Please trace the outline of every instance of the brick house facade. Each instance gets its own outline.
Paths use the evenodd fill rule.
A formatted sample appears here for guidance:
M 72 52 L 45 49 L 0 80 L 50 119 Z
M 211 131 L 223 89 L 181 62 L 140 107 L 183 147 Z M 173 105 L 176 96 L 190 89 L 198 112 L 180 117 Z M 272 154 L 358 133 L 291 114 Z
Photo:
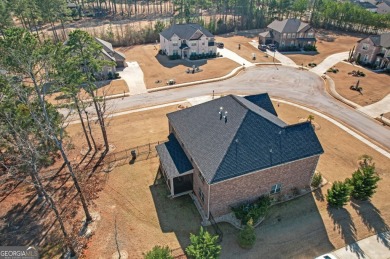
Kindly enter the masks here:
M 360 63 L 365 64 L 371 64 L 374 68 L 385 69 L 390 69 L 390 33 L 384 33 L 379 35 L 372 35 L 363 39 L 359 40 L 354 53 L 354 59 Z
M 204 218 L 208 218 L 211 213 L 215 218 L 231 212 L 231 207 L 247 201 L 253 200 L 274 190 L 274 195 L 283 195 L 291 193 L 292 188 L 302 189 L 309 186 L 320 156 L 324 152 L 310 122 L 288 125 L 279 119 L 267 94 L 262 94 L 243 98 L 231 95 L 183 110 L 168 114 L 170 134 L 169 141 L 156 147 L 160 158 L 160 169 L 166 181 L 172 197 L 193 193 L 201 207 L 201 213 Z

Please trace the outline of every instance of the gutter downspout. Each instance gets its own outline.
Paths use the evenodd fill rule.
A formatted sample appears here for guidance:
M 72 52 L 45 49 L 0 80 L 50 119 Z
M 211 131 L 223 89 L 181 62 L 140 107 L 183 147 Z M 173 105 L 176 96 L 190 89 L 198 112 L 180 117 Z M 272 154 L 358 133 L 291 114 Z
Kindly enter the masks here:
M 210 188 L 211 185 L 207 185 L 209 186 L 208 201 L 208 207 L 207 220 L 209 220 L 210 210 L 210 194 L 211 196 L 210 190 L 211 186 Z

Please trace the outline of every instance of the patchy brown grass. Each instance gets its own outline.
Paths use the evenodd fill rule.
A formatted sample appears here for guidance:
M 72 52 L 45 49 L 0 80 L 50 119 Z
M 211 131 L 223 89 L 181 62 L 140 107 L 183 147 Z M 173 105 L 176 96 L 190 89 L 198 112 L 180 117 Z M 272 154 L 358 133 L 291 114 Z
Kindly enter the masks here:
M 220 77 L 230 73 L 235 68 L 240 65 L 226 58 L 219 58 L 213 59 L 192 61 L 182 60 L 169 60 L 166 56 L 158 55 L 159 46 L 155 48 L 155 45 L 150 44 L 148 45 L 140 45 L 129 47 L 118 48 L 118 50 L 125 54 L 128 61 L 137 61 L 143 71 L 145 84 L 148 89 L 165 86 L 167 81 L 174 78 L 177 84 Z M 187 74 L 186 70 L 194 65 L 201 68 L 203 71 L 193 74 Z
M 239 36 L 224 35 L 220 36 L 216 36 L 216 41 L 224 43 L 224 47 L 234 52 L 243 58 L 253 63 L 264 62 L 273 62 L 273 58 L 269 56 L 265 53 L 252 46 L 249 42 L 254 41 L 258 44 L 258 37 L 246 36 Z M 252 55 L 254 52 L 256 55 L 256 59 L 254 62 L 252 59 Z M 238 49 L 238 44 L 240 44 L 240 49 Z M 275 59 L 275 62 L 279 62 L 279 61 Z
M 297 54 L 286 54 L 290 58 L 298 65 L 304 64 L 305 67 L 310 63 L 314 63 L 318 64 L 322 62 L 327 56 L 337 53 L 351 50 L 356 43 L 363 35 L 359 35 L 355 34 L 350 35 L 325 31 L 319 32 L 319 33 L 326 36 L 327 38 L 334 39 L 334 41 L 327 41 L 323 39 L 325 37 L 317 37 L 317 41 L 316 45 L 318 53 L 313 55 Z
M 321 126 L 317 133 L 325 152 L 319 162 L 318 169 L 327 180 L 331 182 L 348 178 L 357 167 L 357 160 L 360 155 L 367 154 L 373 156 L 382 179 L 377 192 L 371 201 L 354 207 L 347 205 L 344 209 L 336 211 L 327 209 L 324 194 L 329 184 L 316 193 L 272 208 L 265 222 L 256 228 L 257 238 L 256 244 L 250 251 L 239 248 L 236 240 L 238 231 L 227 224 L 221 224 L 224 235 L 222 246 L 222 258 L 253 257 L 282 257 L 286 254 L 302 257 L 313 257 L 371 235 L 376 231 L 381 231 L 390 221 L 390 205 L 387 201 L 387 187 L 390 183 L 390 161 L 372 149 L 324 119 L 316 116 L 314 121 Z M 158 165 L 158 158 L 153 158 L 132 164 L 120 167 L 111 172 L 105 188 L 100 194 L 96 202 L 101 219 L 85 253 L 86 258 L 92 258 L 97 256 L 110 257 L 116 252 L 115 235 L 115 219 L 117 225 L 119 249 L 127 252 L 130 258 L 142 258 L 142 254 L 156 245 L 168 245 L 179 256 L 189 243 L 189 233 L 197 231 L 201 221 L 191 199 L 184 197 L 171 200 L 166 198 L 167 193 L 165 183 L 156 187 L 153 184 Z M 164 113 L 170 110 L 161 110 L 146 114 L 142 113 L 125 115 L 115 127 L 126 129 L 122 124 L 128 120 L 137 125 L 143 125 L 142 121 L 154 114 L 154 122 L 147 127 L 136 127 L 140 133 L 134 132 L 134 140 L 120 136 L 116 137 L 129 145 L 150 131 L 162 137 L 168 135 L 167 123 Z M 309 115 L 306 111 L 281 103 L 280 107 L 275 106 L 280 118 L 289 123 L 296 123 Z M 115 131 L 118 135 L 122 130 Z M 158 133 L 151 129 L 158 129 Z M 165 128 L 160 130 L 161 125 Z M 279 246 L 282 241 L 283 247 Z
M 390 89 L 389 84 L 390 76 L 387 74 L 379 74 L 366 69 L 361 67 L 357 67 L 352 65 L 348 63 L 340 62 L 335 67 L 339 69 L 339 73 L 326 73 L 334 80 L 337 92 L 342 96 L 347 99 L 352 101 L 362 106 L 366 106 L 379 101 L 385 97 L 386 95 L 390 94 Z M 359 70 L 364 72 L 366 76 L 364 77 L 357 77 L 347 74 L 354 70 Z M 362 95 L 357 91 L 351 90 L 349 89 L 351 85 L 356 85 L 358 80 L 360 81 L 359 86 L 363 88 Z
M 108 84 L 101 86 L 99 86 L 99 82 L 98 83 L 97 96 L 107 96 L 126 93 L 129 92 L 129 89 L 125 81 L 126 80 L 119 79 L 117 80 L 113 80 L 108 83 Z M 56 105 L 65 103 L 69 101 L 68 99 L 64 99 L 58 98 L 64 95 L 60 92 L 56 92 L 47 96 L 47 100 L 51 103 Z M 86 90 L 81 89 L 80 92 L 80 98 L 84 99 L 88 99 L 89 95 L 84 91 Z M 103 83 L 101 82 L 100 82 L 101 85 Z

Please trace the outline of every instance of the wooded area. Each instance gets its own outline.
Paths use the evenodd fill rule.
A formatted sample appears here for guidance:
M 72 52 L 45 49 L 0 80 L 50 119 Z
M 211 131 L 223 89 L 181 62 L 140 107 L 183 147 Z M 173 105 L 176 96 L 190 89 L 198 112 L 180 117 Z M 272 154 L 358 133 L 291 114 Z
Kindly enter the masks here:
M 55 40 L 67 38 L 65 27 L 76 20 L 85 19 L 108 19 L 112 21 L 118 21 L 123 19 L 155 21 L 159 20 L 165 26 L 175 23 L 192 22 L 202 24 L 212 32 L 216 34 L 246 29 L 263 28 L 275 19 L 298 18 L 311 23 L 314 27 L 368 33 L 377 33 L 390 27 L 390 14 L 379 14 L 368 11 L 355 4 L 348 2 L 341 2 L 333 0 L 203 0 L 199 1 L 191 0 L 107 0 L 77 0 L 70 4 L 63 0 L 35 0 L 31 1 L 23 0 L 0 0 L 0 31 L 11 26 L 16 22 L 25 28 L 37 32 L 47 25 L 51 26 L 52 36 Z M 132 44 L 154 42 L 159 33 L 154 31 L 153 26 L 149 26 L 139 35 L 131 35 L 144 39 L 131 42 Z M 123 33 L 124 28 L 120 26 L 121 33 L 116 33 L 119 37 L 132 33 Z

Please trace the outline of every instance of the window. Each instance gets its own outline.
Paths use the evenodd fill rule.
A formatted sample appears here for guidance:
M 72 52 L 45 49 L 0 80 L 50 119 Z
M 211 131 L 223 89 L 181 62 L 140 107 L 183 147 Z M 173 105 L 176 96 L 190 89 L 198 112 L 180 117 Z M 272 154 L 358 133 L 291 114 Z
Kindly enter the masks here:
M 279 193 L 281 189 L 281 184 L 276 184 L 272 186 L 270 194 L 272 194 Z
M 191 50 L 191 54 L 196 54 L 196 50 Z
M 172 43 L 173 46 L 178 46 L 178 42 L 177 41 L 173 41 L 173 45 Z
M 200 187 L 199 189 L 199 196 L 202 202 L 203 204 L 204 202 L 204 195 Z
M 196 42 L 192 42 L 191 45 L 192 46 L 196 46 Z
M 313 38 L 314 37 L 314 33 L 313 32 L 309 32 L 307 35 L 308 38 Z
M 369 48 L 369 44 L 364 43 L 362 47 L 363 50 L 368 50 Z
M 294 33 L 292 33 L 292 38 L 295 38 L 296 36 L 296 34 Z
M 205 45 L 205 42 L 202 42 L 202 45 Z
M 291 38 L 291 33 L 288 33 L 287 36 L 287 38 Z
M 287 36 L 287 34 L 285 33 L 283 33 L 283 38 L 286 38 Z
M 200 179 L 202 182 L 203 184 L 205 181 L 205 180 L 203 176 L 199 171 L 198 174 L 198 175 Z
M 173 50 L 173 55 L 178 55 L 178 50 Z
M 364 62 L 368 62 L 368 55 L 367 53 L 364 57 L 363 63 Z
M 304 38 L 304 33 L 300 33 L 299 36 L 300 38 Z

